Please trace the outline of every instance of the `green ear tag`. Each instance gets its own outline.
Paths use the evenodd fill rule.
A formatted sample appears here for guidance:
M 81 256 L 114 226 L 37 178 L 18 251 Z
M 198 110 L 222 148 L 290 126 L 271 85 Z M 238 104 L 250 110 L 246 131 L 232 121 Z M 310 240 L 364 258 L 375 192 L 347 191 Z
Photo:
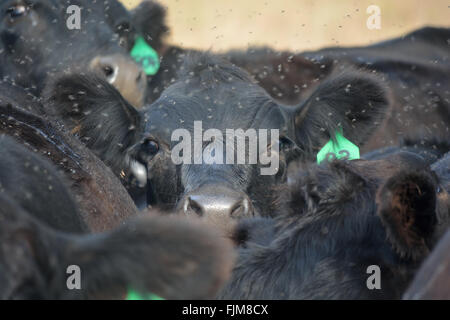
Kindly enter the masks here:
M 141 295 L 136 292 L 132 290 L 129 290 L 127 295 L 126 300 L 164 300 L 164 299 L 156 295 L 152 294 Z
M 152 47 L 148 45 L 144 38 L 141 36 L 136 39 L 136 40 L 134 45 L 130 53 L 131 57 L 139 64 L 143 67 L 144 70 L 147 75 L 154 75 L 158 72 L 160 65 L 159 58 L 157 53 Z
M 333 140 L 328 141 L 322 149 L 318 152 L 317 157 L 317 163 L 320 164 L 324 160 L 331 161 L 335 159 L 342 159 L 351 160 L 360 158 L 360 154 L 358 146 L 353 143 L 344 137 L 340 132 L 336 132 L 336 143 L 333 142 Z

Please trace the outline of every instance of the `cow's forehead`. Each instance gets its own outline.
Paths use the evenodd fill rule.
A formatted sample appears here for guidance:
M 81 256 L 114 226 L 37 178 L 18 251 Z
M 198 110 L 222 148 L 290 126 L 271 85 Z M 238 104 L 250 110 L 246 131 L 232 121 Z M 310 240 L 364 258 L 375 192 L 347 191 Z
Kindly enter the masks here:
M 282 132 L 285 131 L 286 122 L 285 117 L 278 105 L 268 100 L 262 100 L 246 98 L 240 99 L 217 100 L 196 96 L 185 96 L 179 95 L 175 97 L 164 97 L 160 99 L 149 108 L 145 113 L 145 125 L 147 133 L 159 136 L 165 139 L 169 139 L 173 131 L 177 129 L 185 129 L 191 132 L 194 132 L 194 124 L 198 128 L 201 123 L 202 130 L 213 129 L 218 129 L 225 133 L 227 129 L 241 129 L 245 130 L 250 129 L 277 129 Z

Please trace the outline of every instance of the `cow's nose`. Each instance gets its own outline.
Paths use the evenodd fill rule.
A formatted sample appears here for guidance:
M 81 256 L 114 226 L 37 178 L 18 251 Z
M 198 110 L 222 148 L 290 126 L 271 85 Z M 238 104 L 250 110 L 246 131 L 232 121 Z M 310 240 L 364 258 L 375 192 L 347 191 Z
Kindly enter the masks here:
M 183 199 L 182 204 L 184 213 L 188 215 L 195 215 L 206 218 L 210 220 L 221 220 L 229 218 L 237 219 L 252 216 L 253 214 L 253 209 L 250 201 L 247 195 L 222 186 L 214 186 L 208 185 L 189 193 Z
M 146 87 L 147 85 L 146 80 L 146 76 L 142 68 L 130 58 L 120 54 L 113 55 L 96 57 L 91 61 L 90 67 L 98 74 L 102 76 L 120 92 L 125 99 L 137 108 L 142 107 L 144 103 Z

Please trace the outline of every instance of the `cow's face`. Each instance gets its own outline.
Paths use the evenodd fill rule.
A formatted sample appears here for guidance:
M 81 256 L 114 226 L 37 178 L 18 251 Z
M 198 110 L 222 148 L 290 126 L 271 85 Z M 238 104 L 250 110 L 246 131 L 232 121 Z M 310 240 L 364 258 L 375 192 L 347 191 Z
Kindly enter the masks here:
M 388 104 L 385 91 L 377 79 L 369 74 L 352 71 L 331 78 L 325 82 L 306 100 L 299 105 L 290 107 L 278 104 L 260 87 L 253 83 L 245 72 L 230 64 L 208 55 L 192 56 L 185 64 L 178 80 L 164 92 L 158 100 L 147 106 L 138 114 L 121 99 L 110 86 L 77 76 L 61 78 L 49 90 L 49 102 L 71 128 L 75 129 L 88 145 L 119 173 L 122 168 L 118 167 L 121 158 L 131 159 L 133 169 L 138 176 L 148 179 L 150 203 L 190 215 L 206 217 L 218 224 L 225 225 L 237 218 L 259 215 L 270 215 L 273 210 L 271 196 L 273 187 L 286 181 L 289 163 L 294 159 L 314 162 L 317 152 L 341 129 L 345 137 L 356 144 L 362 144 L 381 120 Z
M 214 78 L 209 82 L 202 82 L 192 79 L 193 83 L 188 85 L 182 81 L 169 88 L 160 99 L 146 110 L 144 116 L 145 120 L 144 139 L 138 146 L 137 159 L 147 166 L 149 177 L 156 203 L 172 204 L 182 212 L 217 219 L 228 217 L 237 218 L 269 213 L 271 186 L 285 180 L 287 159 L 294 146 L 289 138 L 286 117 L 281 108 L 268 97 L 262 89 L 250 83 L 232 78 L 220 83 L 214 84 Z
M 225 219 L 259 215 L 269 215 L 272 211 L 272 187 L 286 180 L 287 167 L 292 159 L 313 160 L 317 152 L 329 139 L 330 133 L 342 127 L 346 136 L 358 144 L 362 143 L 377 122 L 381 121 L 381 115 L 387 104 L 385 93 L 374 78 L 360 73 L 351 73 L 339 76 L 322 85 L 309 99 L 297 107 L 288 107 L 280 105 L 267 95 L 263 89 L 252 83 L 247 75 L 236 67 L 208 57 L 202 57 L 185 66 L 184 73 L 176 83 L 167 89 L 157 101 L 144 109 L 144 136 L 140 145 L 132 149 L 137 160 L 147 166 L 149 183 L 154 201 L 176 207 L 184 213 L 208 217 L 215 221 Z
M 119 89 L 124 96 L 134 105 L 138 107 L 142 105 L 146 86 L 145 75 L 141 69 L 128 55 L 128 51 L 133 42 L 132 32 L 126 32 L 130 28 L 127 18 L 127 11 L 114 0 L 107 4 L 102 1 L 94 3 L 84 0 L 71 1 L 70 3 L 50 0 L 8 0 L 2 2 L 0 6 L 0 40 L 2 51 L 2 66 L 3 76 L 8 76 L 18 83 L 26 87 L 33 87 L 39 94 L 46 79 L 56 73 L 68 70 L 93 70 Z M 79 17 L 80 29 L 72 29 L 77 12 L 70 8 L 80 8 Z

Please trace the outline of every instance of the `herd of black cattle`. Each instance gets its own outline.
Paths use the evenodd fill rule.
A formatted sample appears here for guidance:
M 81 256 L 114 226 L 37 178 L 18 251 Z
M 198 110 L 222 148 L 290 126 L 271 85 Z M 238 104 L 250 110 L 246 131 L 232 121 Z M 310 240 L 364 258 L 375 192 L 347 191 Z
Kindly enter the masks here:
M 262 48 L 216 53 L 184 49 L 166 43 L 165 11 L 154 1 L 144 1 L 136 10 L 128 11 L 116 0 L 35 0 L 3 0 L 0 9 L 0 299 L 124 298 L 128 288 L 170 299 L 353 299 L 450 298 L 450 29 L 428 27 L 391 40 L 364 47 L 330 48 L 312 52 L 291 53 Z M 171 160 L 171 133 L 180 127 L 193 132 L 193 121 L 202 121 L 204 128 L 280 129 L 279 169 L 275 176 L 259 175 L 259 165 L 175 165 Z M 361 147 L 361 160 L 316 163 L 316 154 L 341 129 L 346 138 Z M 161 57 L 159 73 L 147 76 L 129 54 L 137 37 L 142 35 Z M 82 6 L 81 30 L 69 30 L 66 25 L 68 3 Z M 68 290 L 66 282 L 68 265 L 78 265 L 82 271 L 82 290 Z M 368 288 L 369 265 L 381 268 L 381 288 Z

